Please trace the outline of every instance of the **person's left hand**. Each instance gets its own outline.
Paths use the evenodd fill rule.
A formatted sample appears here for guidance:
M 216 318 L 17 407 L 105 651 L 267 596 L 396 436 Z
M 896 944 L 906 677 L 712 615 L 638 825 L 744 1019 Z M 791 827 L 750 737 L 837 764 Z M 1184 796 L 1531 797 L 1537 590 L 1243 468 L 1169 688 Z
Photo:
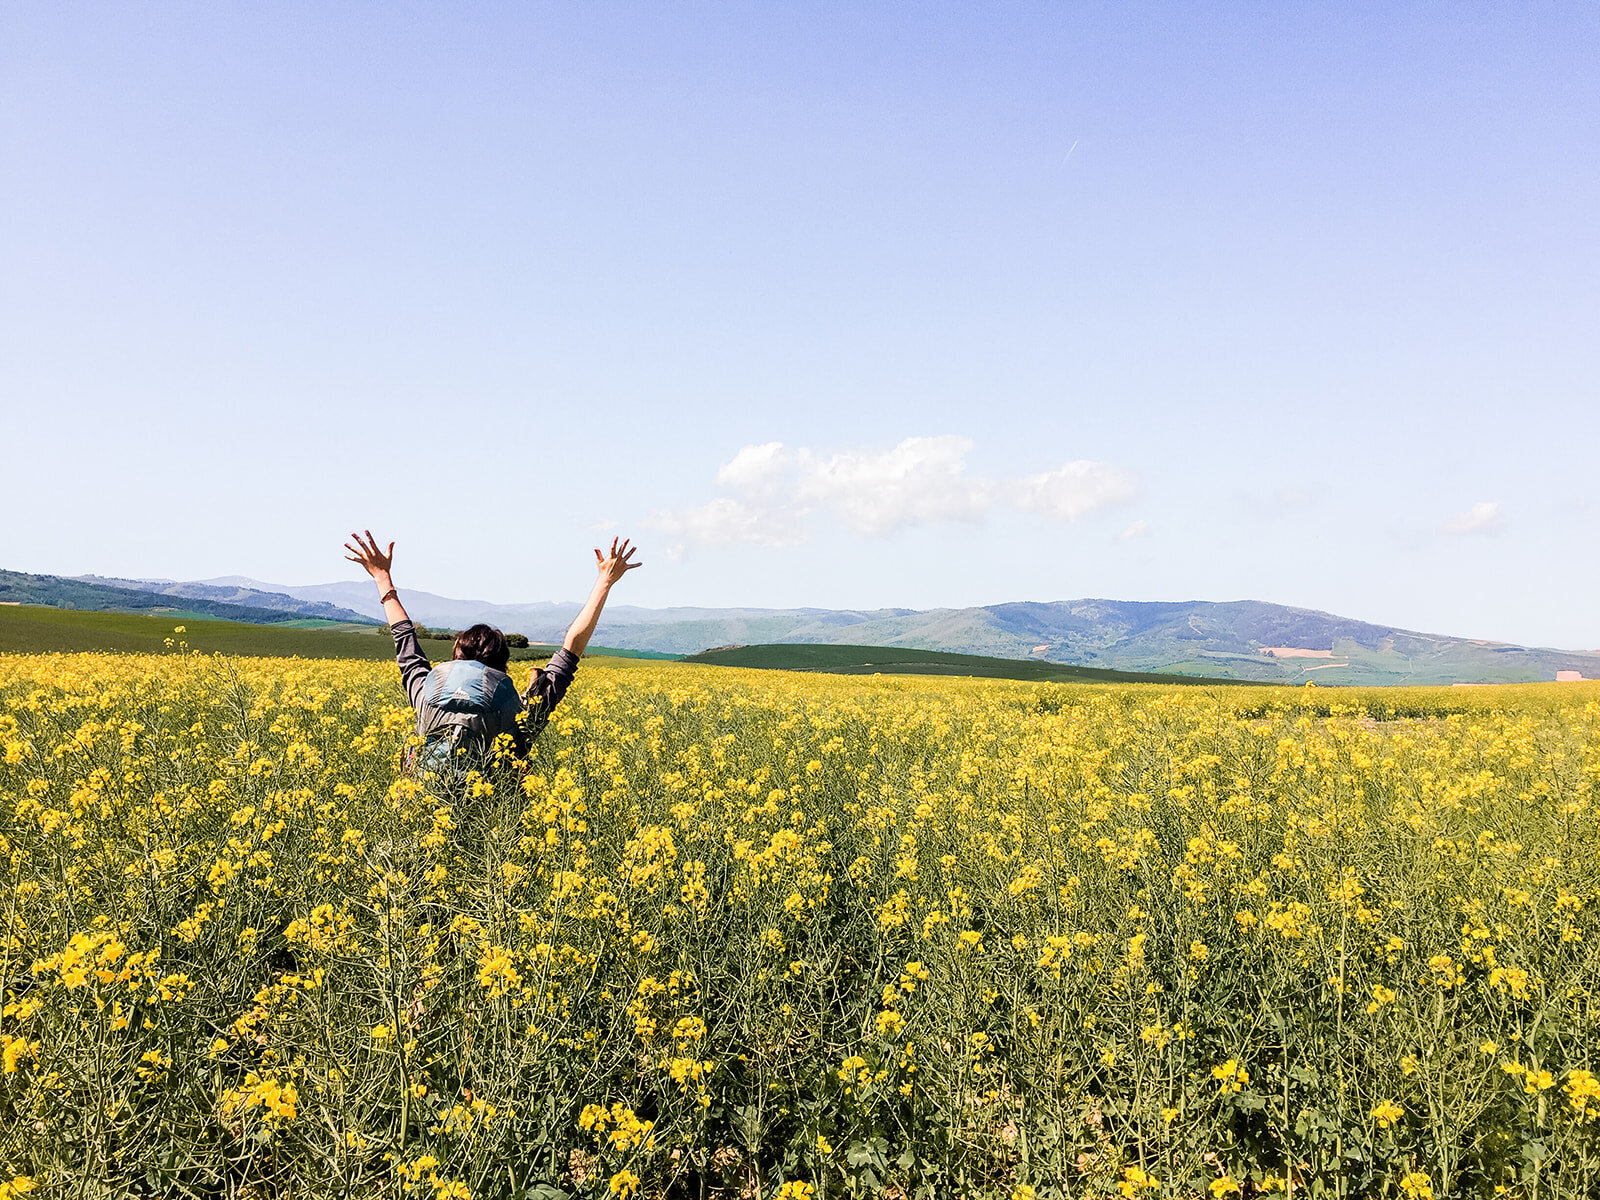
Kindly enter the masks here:
M 626 572 L 643 565 L 642 562 L 629 562 L 637 547 L 630 548 L 629 540 L 614 538 L 609 553 L 604 555 L 598 547 L 594 549 L 600 580 L 605 586 L 609 587 L 622 578 Z

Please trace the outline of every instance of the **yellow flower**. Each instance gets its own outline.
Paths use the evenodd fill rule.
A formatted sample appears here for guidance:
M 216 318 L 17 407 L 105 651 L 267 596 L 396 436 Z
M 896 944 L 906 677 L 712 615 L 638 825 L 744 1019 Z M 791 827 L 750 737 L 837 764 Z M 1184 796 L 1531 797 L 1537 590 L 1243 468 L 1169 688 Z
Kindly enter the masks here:
M 3 1059 L 3 1071 L 7 1074 L 16 1073 L 20 1068 L 20 1063 L 25 1058 L 37 1060 L 38 1043 L 7 1034 L 0 1034 L 0 1059 Z
M 1404 1116 L 1404 1109 L 1391 1100 L 1386 1099 L 1379 1102 L 1371 1111 L 1371 1115 L 1381 1128 L 1390 1128 Z
M 1490 971 L 1489 978 L 1490 985 L 1501 991 L 1508 992 L 1516 999 L 1524 1000 L 1529 998 L 1530 977 L 1526 971 L 1519 968 L 1509 968 L 1495 967 Z
M 478 980 L 480 986 L 486 990 L 491 998 L 498 998 L 521 986 L 522 978 L 511 953 L 503 947 L 488 945 L 483 950 L 479 965 Z
M 597 1118 L 592 1115 L 597 1106 L 586 1106 L 580 1117 L 580 1125 L 599 1131 L 610 1125 L 608 1140 L 615 1149 L 625 1151 L 646 1145 L 654 1126 L 654 1121 L 641 1121 L 631 1109 L 620 1103 L 613 1103 L 608 1111 L 600 1110 Z
M 1429 1176 L 1422 1172 L 1411 1172 L 1402 1177 L 1399 1184 L 1402 1194 L 1410 1200 L 1433 1200 L 1433 1193 Z
M 298 1092 L 294 1084 L 285 1084 L 270 1076 L 264 1078 L 252 1072 L 246 1074 L 243 1087 L 225 1090 L 222 1099 L 222 1109 L 225 1115 L 249 1113 L 259 1108 L 269 1124 L 294 1118 L 297 1113 Z
M 1550 1071 L 1543 1069 L 1534 1070 L 1530 1069 L 1523 1071 L 1524 1091 L 1529 1094 L 1536 1094 L 1541 1091 L 1550 1089 L 1555 1086 L 1555 1078 Z
M 1569 1103 L 1580 1121 L 1594 1121 L 1600 1117 L 1600 1082 L 1593 1073 L 1585 1069 L 1575 1069 L 1570 1072 L 1564 1089 L 1569 1099 Z
M 1460 967 L 1448 954 L 1438 954 L 1429 958 L 1428 965 L 1433 973 L 1435 982 L 1441 988 L 1452 989 L 1460 986 L 1464 981 L 1464 976 Z
M 1118 1190 L 1123 1197 L 1138 1197 L 1142 1191 L 1159 1187 L 1159 1181 L 1140 1166 L 1130 1166 L 1124 1170 L 1122 1177 L 1118 1184 Z
M 1212 1068 L 1211 1075 L 1220 1085 L 1221 1091 L 1225 1093 L 1238 1092 L 1249 1083 L 1250 1079 L 1247 1071 L 1233 1058 L 1228 1061 Z

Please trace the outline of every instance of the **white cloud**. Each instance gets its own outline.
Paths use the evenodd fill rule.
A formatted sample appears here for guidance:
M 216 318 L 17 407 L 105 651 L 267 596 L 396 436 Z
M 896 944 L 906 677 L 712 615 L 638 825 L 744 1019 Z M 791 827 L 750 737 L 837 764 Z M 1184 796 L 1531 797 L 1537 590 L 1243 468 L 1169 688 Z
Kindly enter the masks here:
M 1078 459 L 1052 471 L 1021 479 L 1012 485 L 1012 502 L 1016 508 L 1059 520 L 1074 521 L 1096 509 L 1132 500 L 1135 493 L 1133 479 L 1109 464 Z
M 774 500 L 792 483 L 793 458 L 780 441 L 742 447 L 730 461 L 719 468 L 716 478 L 717 483 L 743 492 L 750 499 Z
M 784 547 L 806 541 L 805 522 L 816 511 L 830 512 L 857 536 L 882 536 L 913 525 L 955 520 L 974 521 L 1000 503 L 1057 520 L 1074 521 L 1092 511 L 1133 498 L 1132 478 L 1109 464 L 1079 460 L 1045 473 L 1011 481 L 995 481 L 967 473 L 966 459 L 974 444 L 967 438 L 949 435 L 908 438 L 888 450 L 849 451 L 825 455 L 804 447 L 790 449 L 779 441 L 745 446 L 717 470 L 716 483 L 735 493 L 696 507 L 655 512 L 645 526 L 703 545 L 749 544 Z
M 834 511 L 856 533 L 869 536 L 885 534 L 906 526 L 941 520 L 973 520 L 992 506 L 994 487 L 987 481 L 965 475 L 965 459 L 973 443 L 959 436 L 908 438 L 888 451 L 873 453 L 840 453 L 823 459 L 802 448 L 799 455 L 800 476 L 796 496 L 799 501 L 817 503 Z
M 1453 535 L 1490 534 L 1502 532 L 1505 523 L 1499 509 L 1499 502 L 1480 501 L 1466 511 L 1456 515 L 1441 527 L 1441 532 Z
M 610 518 L 601 518 L 591 523 L 591 529 L 595 532 L 602 533 L 609 532 L 617 527 L 617 521 Z
M 1152 526 L 1146 521 L 1141 519 L 1134 522 L 1121 532 L 1118 536 L 1118 540 L 1127 540 L 1150 535 Z
M 659 510 L 644 521 L 645 527 L 701 544 L 722 545 L 741 543 L 773 547 L 792 546 L 806 540 L 804 533 L 796 527 L 790 513 L 784 510 L 749 504 L 736 499 L 720 497 L 700 506 L 676 510 Z

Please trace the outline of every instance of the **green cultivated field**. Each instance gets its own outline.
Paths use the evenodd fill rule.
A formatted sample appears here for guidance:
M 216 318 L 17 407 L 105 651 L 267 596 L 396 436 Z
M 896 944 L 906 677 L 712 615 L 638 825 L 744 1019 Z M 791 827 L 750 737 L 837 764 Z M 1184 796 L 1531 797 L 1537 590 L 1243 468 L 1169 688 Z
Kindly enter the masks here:
M 1073 666 L 1032 660 L 1019 660 L 905 648 L 822 644 L 766 644 L 713 649 L 688 657 L 683 661 L 711 665 L 847 674 L 937 675 L 1008 679 L 1040 682 L 1121 683 L 1150 683 L 1191 685 L 1238 684 L 1249 681 L 1185 675 L 1142 673 Z
M 22 605 L 0 605 L 0 653 L 104 652 L 109 651 L 161 653 L 168 649 L 166 639 L 187 643 L 189 650 L 251 656 L 384 660 L 393 658 L 393 642 L 375 626 L 342 625 L 308 618 L 263 625 L 211 619 L 192 612 L 168 611 L 155 615 L 63 609 Z M 556 647 L 549 645 L 534 645 L 512 650 L 513 661 L 546 659 Z M 432 661 L 448 657 L 450 642 L 425 638 L 420 645 Z M 670 656 L 592 646 L 586 655 L 663 658 Z M 183 634 L 173 633 L 178 625 L 186 626 Z
M 323 622 L 316 628 L 302 627 L 311 621 L 262 625 L 210 619 L 178 611 L 149 614 L 67 610 L 47 607 L 0 605 L 0 653 L 35 653 L 97 651 L 163 652 L 166 638 L 187 642 L 191 650 L 253 656 L 288 656 L 381 659 L 393 656 L 392 643 L 373 627 L 339 626 Z M 186 634 L 173 633 L 178 625 L 186 626 Z

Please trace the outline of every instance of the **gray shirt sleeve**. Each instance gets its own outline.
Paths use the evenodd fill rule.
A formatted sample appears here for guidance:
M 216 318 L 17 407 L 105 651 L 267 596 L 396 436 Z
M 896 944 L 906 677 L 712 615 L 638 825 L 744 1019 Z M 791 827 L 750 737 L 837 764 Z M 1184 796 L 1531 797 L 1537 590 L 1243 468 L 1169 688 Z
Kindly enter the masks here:
M 394 624 L 391 628 L 402 685 L 413 708 L 418 706 L 431 666 L 421 648 L 412 622 L 408 620 Z
M 529 708 L 537 710 L 541 718 L 546 718 L 565 695 L 573 680 L 579 663 L 579 656 L 562 647 L 557 650 L 543 669 L 535 672 L 523 697 Z

